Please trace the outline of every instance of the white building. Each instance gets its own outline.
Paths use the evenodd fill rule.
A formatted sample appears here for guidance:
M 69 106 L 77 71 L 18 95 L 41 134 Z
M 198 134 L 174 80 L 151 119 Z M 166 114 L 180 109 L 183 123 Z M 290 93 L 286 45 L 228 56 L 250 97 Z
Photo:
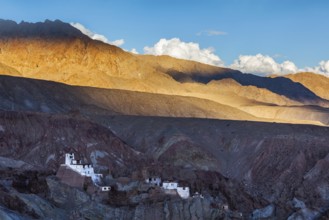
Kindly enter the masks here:
M 179 187 L 177 182 L 164 182 L 162 183 L 162 187 L 165 191 L 167 190 L 172 191 L 170 190 L 175 190 L 181 198 L 186 199 L 190 197 L 190 192 L 189 187 Z
M 110 191 L 111 187 L 109 186 L 102 186 L 101 189 L 101 191 Z
M 198 197 L 202 199 L 204 199 L 203 195 L 197 192 L 195 192 L 195 194 L 191 197 L 195 198 L 199 198 Z
M 94 173 L 94 169 L 91 164 L 84 164 L 79 160 L 75 160 L 75 158 L 73 153 L 69 154 L 69 153 L 65 155 L 65 165 L 70 167 L 72 169 L 84 176 L 92 177 L 93 178 L 96 174 Z M 101 175 L 102 174 L 97 174 L 97 176 Z
M 157 186 L 161 186 L 161 178 L 157 177 L 152 177 L 154 178 L 149 178 L 145 179 L 145 182 L 152 185 Z
M 76 172 L 83 176 L 91 177 L 92 180 L 95 185 L 98 186 L 101 181 L 101 179 L 103 176 L 102 174 L 98 174 L 94 172 L 94 169 L 92 165 L 90 164 L 84 164 L 80 161 L 82 160 L 76 160 L 73 153 L 69 153 L 65 154 L 65 165 L 67 166 Z M 103 191 L 108 191 L 112 188 L 109 186 L 104 186 L 100 188 Z
M 175 189 L 176 190 L 178 186 L 178 183 L 176 182 L 163 182 L 162 184 L 162 188 L 165 189 Z
M 189 187 L 177 187 L 177 192 L 180 197 L 184 199 L 185 199 L 189 198 L 190 194 L 190 192 Z

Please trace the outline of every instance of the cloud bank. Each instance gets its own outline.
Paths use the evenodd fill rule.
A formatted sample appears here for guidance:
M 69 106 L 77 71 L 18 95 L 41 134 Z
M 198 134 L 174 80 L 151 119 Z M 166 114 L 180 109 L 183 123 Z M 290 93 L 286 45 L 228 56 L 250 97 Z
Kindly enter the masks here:
M 282 63 L 278 63 L 271 57 L 267 55 L 258 54 L 256 55 L 242 55 L 237 59 L 228 67 L 239 70 L 243 72 L 252 73 L 259 75 L 264 76 L 271 74 L 283 74 L 296 73 L 298 70 L 297 66 L 292 62 L 290 61 L 285 61 Z
M 198 43 L 190 42 L 184 42 L 177 38 L 173 38 L 171 39 L 162 39 L 153 46 L 148 48 L 148 46 L 144 47 L 144 53 L 154 55 L 167 55 L 178 58 L 182 59 L 191 60 L 212 65 L 219 66 L 224 66 L 223 61 L 218 56 L 214 54 L 214 48 L 207 48 L 201 49 Z
M 88 36 L 92 39 L 101 41 L 105 43 L 114 45 L 119 47 L 123 45 L 125 40 L 121 39 L 113 41 L 109 41 L 104 35 L 98 34 L 91 31 L 85 27 L 81 24 L 79 23 L 75 23 L 71 22 L 70 25 L 81 31 L 84 34 Z
M 329 77 L 329 60 L 325 61 L 321 61 L 318 66 L 314 67 L 307 67 L 303 69 L 302 70 L 302 71 L 313 72 L 324 75 Z
M 252 55 L 241 55 L 230 65 L 225 66 L 224 63 L 219 56 L 214 53 L 216 51 L 212 48 L 200 48 L 199 44 L 194 42 L 186 42 L 182 41 L 178 38 L 173 38 L 171 39 L 160 39 L 157 43 L 150 47 L 144 47 L 144 53 L 154 55 L 167 55 L 178 58 L 183 59 L 196 61 L 216 66 L 232 68 L 245 73 L 250 73 L 261 76 L 267 76 L 273 74 L 282 75 L 308 71 L 328 76 L 329 78 L 329 60 L 320 62 L 318 66 L 314 67 L 299 68 L 291 61 L 287 60 L 281 63 L 277 62 L 274 57 L 267 55 L 260 54 Z
M 319 74 L 324 75 L 329 77 L 329 60 L 325 61 L 321 61 L 318 66 L 312 67 L 298 68 L 293 62 L 289 61 L 285 61 L 281 63 L 276 62 L 273 58 L 267 55 L 258 54 L 256 55 L 242 55 L 237 59 L 228 67 L 234 69 L 240 70 L 241 72 L 250 73 L 262 76 L 267 76 L 272 74 L 276 74 L 281 75 L 290 74 L 300 72 L 313 72 Z

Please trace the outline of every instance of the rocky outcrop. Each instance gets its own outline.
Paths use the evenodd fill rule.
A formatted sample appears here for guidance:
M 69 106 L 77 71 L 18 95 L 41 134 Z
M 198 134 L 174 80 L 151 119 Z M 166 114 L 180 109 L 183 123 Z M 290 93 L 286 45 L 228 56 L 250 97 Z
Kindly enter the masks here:
M 60 183 L 50 177 L 47 180 L 51 194 L 50 199 L 56 202 L 57 206 L 66 210 L 71 210 L 69 214 L 73 217 L 76 217 L 92 219 L 213 219 L 222 218 L 234 214 L 234 212 L 225 212 L 216 200 L 210 196 L 202 198 L 200 197 L 191 198 L 187 200 L 182 200 L 177 197 L 167 197 L 163 200 L 160 199 L 147 202 L 140 202 L 137 204 L 129 204 L 118 206 L 118 203 L 114 206 L 98 203 L 92 200 L 88 195 L 83 192 Z M 113 192 L 109 194 L 108 201 L 110 204 L 116 198 Z M 146 193 L 146 198 L 149 197 Z M 67 198 L 64 201 L 63 198 Z
M 23 161 L 19 160 L 15 160 L 11 158 L 4 157 L 0 157 L 0 169 L 4 169 L 6 168 L 11 169 L 28 170 L 32 170 L 37 168 Z
M 86 180 L 87 177 L 81 175 L 75 171 L 66 166 L 61 165 L 58 170 L 56 174 L 56 177 L 60 179 L 61 181 L 62 182 L 68 185 L 79 189 L 83 189 L 84 188 L 84 184 Z
M 59 219 L 142 219 L 215 219 L 236 214 L 231 211 L 225 210 L 220 206 L 221 202 L 209 196 L 203 197 L 196 197 L 185 200 L 182 200 L 177 197 L 164 197 L 152 202 L 144 202 L 133 205 L 117 205 L 113 206 L 106 203 L 99 202 L 85 192 L 62 183 L 53 177 L 48 177 L 46 181 L 47 183 L 47 195 L 43 196 L 39 194 L 31 194 L 19 192 L 11 186 L 7 185 L 6 189 L 0 190 L 1 195 L 0 204 L 0 216 L 10 219 L 35 219 L 33 218 L 48 219 L 50 218 Z M 114 199 L 113 194 L 109 194 L 108 202 Z
M 0 207 L 0 219 L 7 220 L 27 220 L 31 219 L 27 217 L 14 212 L 13 211 L 8 209 L 1 206 Z

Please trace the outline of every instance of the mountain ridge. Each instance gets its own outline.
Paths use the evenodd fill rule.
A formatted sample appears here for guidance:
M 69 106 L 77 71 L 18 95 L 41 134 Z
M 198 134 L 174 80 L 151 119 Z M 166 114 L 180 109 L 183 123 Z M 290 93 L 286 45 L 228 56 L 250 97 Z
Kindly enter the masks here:
M 257 118 L 247 113 L 243 112 L 231 107 L 207 100 L 203 100 L 191 97 L 173 96 L 140 92 L 135 92 L 124 90 L 95 88 L 91 87 L 71 86 L 55 82 L 8 76 L 0 76 L 0 101 L 1 99 L 0 109 L 7 110 L 26 111 L 52 113 L 70 114 L 70 112 L 80 112 L 84 115 L 102 114 L 113 115 L 133 115 L 156 116 L 179 117 L 223 118 L 241 120 L 246 119 L 253 120 L 257 120 Z M 16 90 L 11 90 L 14 86 Z
M 17 38 L 33 38 L 37 37 L 44 38 L 49 38 L 53 39 L 60 38 L 78 38 L 88 40 L 89 38 L 83 34 L 79 29 L 73 28 L 70 24 L 57 20 L 52 21 L 47 19 L 43 22 L 35 22 L 37 23 L 25 22 L 23 21 L 19 23 L 14 22 L 16 21 L 0 19 L 0 39 Z
M 288 119 L 305 121 L 324 120 L 322 115 L 312 117 L 319 111 L 315 108 L 309 108 L 308 105 L 321 106 L 323 113 L 329 105 L 328 101 L 318 96 L 304 85 L 284 77 L 276 78 L 268 78 L 260 77 L 225 68 L 217 67 L 192 61 L 178 59 L 167 56 L 135 55 L 112 45 L 90 39 L 72 26 L 60 21 L 49 21 L 35 24 L 9 22 L 14 28 L 3 28 L 10 37 L 0 38 L 0 73 L 17 76 L 54 81 L 72 85 L 117 89 L 167 95 L 192 97 L 197 98 L 202 102 L 207 100 L 236 109 L 235 112 L 242 112 L 246 115 L 252 115 L 256 118 L 263 118 L 274 121 L 284 121 Z M 16 33 L 20 26 L 24 26 L 20 35 Z M 225 78 L 237 82 L 234 86 Z M 58 37 L 51 34 L 58 29 Z M 268 113 L 264 114 L 264 109 L 268 109 Z M 219 87 L 214 82 L 219 82 Z M 54 31 L 48 27 L 54 27 Z M 276 109 L 270 107 L 275 105 Z M 13 29 L 12 34 L 8 33 Z M 15 37 L 16 34 L 21 37 Z
M 300 72 L 300 73 L 285 75 L 284 77 L 288 78 L 296 82 L 298 82 L 302 84 L 306 87 L 311 90 L 317 95 L 322 98 L 325 99 L 329 100 L 329 94 L 326 90 L 329 86 L 329 78 L 326 76 L 314 73 L 308 72 Z

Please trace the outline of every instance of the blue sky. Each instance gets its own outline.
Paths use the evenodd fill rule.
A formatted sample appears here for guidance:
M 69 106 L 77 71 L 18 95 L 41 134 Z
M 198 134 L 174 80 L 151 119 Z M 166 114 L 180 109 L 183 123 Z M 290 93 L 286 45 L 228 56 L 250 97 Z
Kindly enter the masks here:
M 241 55 L 254 55 L 258 54 L 267 55 L 279 63 L 289 59 L 300 68 L 317 66 L 319 62 L 329 60 L 329 30 L 328 26 L 329 16 L 329 1 L 325 0 L 78 0 L 58 0 L 54 1 L 44 0 L 0 0 L 0 12 L 1 18 L 14 20 L 18 22 L 22 20 L 33 22 L 42 21 L 46 19 L 59 19 L 66 22 L 78 22 L 94 32 L 105 35 L 109 40 L 124 39 L 125 43 L 122 47 L 128 50 L 135 48 L 142 54 L 144 46 L 153 46 L 162 38 L 170 39 L 178 38 L 183 42 L 194 42 L 199 44 L 200 48 L 215 48 L 215 53 L 226 65 L 230 65 Z M 208 36 L 207 31 L 227 33 L 212 36 Z

